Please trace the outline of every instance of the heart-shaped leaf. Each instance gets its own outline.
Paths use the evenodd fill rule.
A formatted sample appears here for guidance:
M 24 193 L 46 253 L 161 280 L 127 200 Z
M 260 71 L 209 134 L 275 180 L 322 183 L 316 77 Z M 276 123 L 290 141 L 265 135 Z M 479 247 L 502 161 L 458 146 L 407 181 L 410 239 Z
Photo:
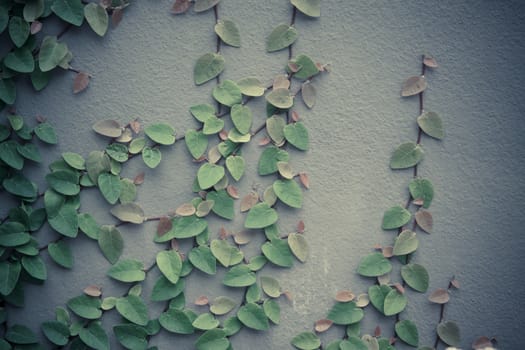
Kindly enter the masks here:
M 244 226 L 247 228 L 257 229 L 258 228 L 263 228 L 269 226 L 273 224 L 278 220 L 278 216 L 277 212 L 266 203 L 258 203 L 252 207 L 248 213 Z
M 196 85 L 200 85 L 214 78 L 220 74 L 224 69 L 225 65 L 225 61 L 223 57 L 219 54 L 215 53 L 207 53 L 199 58 L 196 63 L 194 69 L 194 80 Z
M 397 256 L 410 254 L 416 250 L 418 246 L 418 240 L 415 232 L 408 230 L 404 230 L 406 231 L 401 232 L 394 243 L 393 254 Z
M 289 46 L 294 43 L 298 35 L 297 31 L 294 27 L 287 24 L 281 24 L 274 28 L 266 40 L 266 50 L 269 52 L 273 52 L 281 50 Z
M 408 142 L 400 145 L 393 153 L 390 162 L 390 167 L 393 169 L 403 169 L 412 167 L 418 164 L 423 158 L 424 152 L 420 145 L 412 142 Z

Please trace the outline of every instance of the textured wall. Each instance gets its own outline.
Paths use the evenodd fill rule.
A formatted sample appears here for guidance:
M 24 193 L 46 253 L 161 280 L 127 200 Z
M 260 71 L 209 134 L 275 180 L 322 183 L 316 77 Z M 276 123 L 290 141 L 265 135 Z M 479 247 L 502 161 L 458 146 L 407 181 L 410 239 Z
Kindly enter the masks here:
M 421 53 L 431 53 L 441 66 L 427 75 L 430 85 L 425 97 L 426 108 L 440 113 L 446 125 L 446 138 L 441 142 L 426 138 L 423 142 L 427 154 L 419 169 L 434 182 L 436 194 L 432 209 L 436 226 L 432 235 L 421 234 L 420 248 L 413 259 L 429 268 L 432 289 L 445 286 L 453 274 L 463 283 L 447 307 L 445 318 L 460 323 L 464 349 L 479 335 L 496 336 L 502 349 L 520 349 L 518 330 L 524 322 L 521 273 L 525 219 L 523 215 L 525 103 L 522 90 L 525 73 L 522 67 L 525 56 L 525 4 L 521 1 L 362 1 L 324 0 L 321 19 L 312 20 L 298 14 L 296 25 L 301 35 L 293 50 L 332 64 L 333 72 L 318 81 L 318 103 L 311 112 L 298 108 L 310 131 L 311 151 L 291 155 L 294 168 L 308 171 L 313 186 L 305 195 L 304 210 L 290 211 L 280 225 L 284 231 L 292 229 L 299 218 L 307 223 L 307 238 L 312 248 L 310 260 L 289 270 L 269 269 L 294 296 L 293 303 L 282 301 L 282 324 L 261 335 L 245 330 L 233 338 L 234 349 L 287 349 L 292 335 L 311 328 L 314 321 L 325 316 L 338 289 L 364 292 L 371 282 L 356 275 L 357 262 L 377 243 L 389 244 L 394 235 L 379 228 L 384 209 L 404 202 L 411 171 L 391 171 L 387 166 L 392 149 L 401 142 L 416 140 L 417 98 L 400 99 L 400 86 L 404 79 L 419 72 Z M 73 66 L 95 75 L 88 90 L 77 96 L 71 94 L 71 74 L 56 74 L 48 89 L 36 94 L 22 81 L 16 107 L 23 116 L 45 115 L 57 128 L 61 144 L 48 149 L 47 159 L 52 160 L 65 150 L 87 155 L 89 150 L 101 149 L 107 141 L 91 132 L 93 122 L 110 118 L 125 121 L 138 116 L 146 122 L 168 121 L 181 133 L 196 124 L 188 112 L 188 106 L 209 101 L 213 82 L 195 88 L 192 77 L 193 64 L 201 54 L 214 50 L 213 12 L 172 17 L 169 13 L 170 1 L 163 0 L 133 1 L 120 26 L 101 39 L 85 27 L 72 30 L 63 37 L 75 55 Z M 264 39 L 275 25 L 289 21 L 291 11 L 288 1 L 224 0 L 220 6 L 221 17 L 236 19 L 242 33 L 242 49 L 222 47 L 228 65 L 222 77 L 235 80 L 252 74 L 267 82 L 284 67 L 288 52 L 265 54 Z M 14 311 L 13 319 L 37 328 L 40 322 L 52 318 L 54 309 L 80 293 L 87 284 L 102 284 L 106 295 L 119 295 L 126 289 L 104 277 L 109 265 L 93 242 L 81 237 L 74 244 L 75 267 L 70 272 L 51 266 L 48 284 L 27 288 L 27 308 Z M 138 200 L 150 215 L 165 213 L 191 198 L 190 187 L 198 165 L 192 163 L 183 143 L 164 152 L 164 160 L 156 170 L 146 170 L 146 182 L 140 188 Z M 424 295 L 411 295 L 410 304 L 402 316 L 416 320 L 423 344 L 432 344 L 440 307 L 429 304 Z M 138 228 L 125 226 L 125 257 L 136 257 L 149 265 L 160 247 L 151 242 L 155 224 L 147 224 Z M 220 285 L 220 272 L 215 279 L 197 273 L 187 281 L 188 301 L 203 293 L 213 296 L 233 292 Z M 82 211 L 94 213 L 100 223 L 112 223 L 107 203 L 93 192 L 82 196 Z M 162 349 L 190 349 L 194 338 L 162 334 L 151 341 Z M 254 175 L 259 150 L 253 145 L 243 153 L 250 161 L 249 172 Z M 242 228 L 241 219 L 231 224 L 217 219 L 211 223 L 212 233 L 224 224 L 233 230 Z M 373 332 L 377 314 L 371 309 L 363 331 Z M 131 177 L 145 167 L 137 160 L 125 171 Z M 244 193 L 254 184 L 247 175 L 239 186 Z M 392 333 L 394 318 L 382 324 L 385 334 Z M 265 117 L 260 112 L 254 116 L 257 124 Z M 333 337 L 341 331 L 331 330 L 328 335 Z M 40 234 L 43 242 L 52 234 Z M 161 311 L 153 307 L 152 317 Z

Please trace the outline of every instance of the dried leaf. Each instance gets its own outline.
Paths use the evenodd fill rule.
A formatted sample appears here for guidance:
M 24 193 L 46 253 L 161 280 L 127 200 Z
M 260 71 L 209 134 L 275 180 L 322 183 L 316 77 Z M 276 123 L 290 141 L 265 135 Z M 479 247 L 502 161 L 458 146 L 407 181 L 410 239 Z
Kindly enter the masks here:
M 42 27 L 42 23 L 36 20 L 35 21 L 31 23 L 30 29 L 30 33 L 33 35 L 34 35 L 41 31 Z
M 166 216 L 159 218 L 159 222 L 157 228 L 157 234 L 159 237 L 163 235 L 172 229 L 172 222 L 170 218 Z
M 296 111 L 292 111 L 291 116 L 292 116 L 292 120 L 295 122 L 298 122 L 300 120 L 300 116 L 299 115 Z
M 145 176 L 144 172 L 142 172 L 135 176 L 133 182 L 135 185 L 140 185 L 144 182 L 144 178 Z
M 215 146 L 209 149 L 207 158 L 209 163 L 214 164 L 218 162 L 221 158 L 222 156 L 220 152 L 219 151 L 218 146 Z
M 123 129 L 119 122 L 114 120 L 103 120 L 96 122 L 92 127 L 95 132 L 101 135 L 113 138 L 117 138 L 117 137 L 121 136 Z
M 293 301 L 293 296 L 291 292 L 289 291 L 285 291 L 281 293 L 283 294 L 281 295 L 284 295 L 288 301 Z
M 403 86 L 401 94 L 404 98 L 405 97 L 416 95 L 422 92 L 426 89 L 427 85 L 426 79 L 422 76 L 414 76 L 409 78 L 408 78 L 403 85 Z
M 339 302 L 348 302 L 352 301 L 355 297 L 355 296 L 351 291 L 347 290 L 341 290 L 336 293 L 335 300 Z
M 376 327 L 374 331 L 374 337 L 378 338 L 379 337 L 381 336 L 381 329 L 379 325 L 377 326 Z
M 434 291 L 434 293 L 433 291 L 429 297 L 429 301 L 439 304 L 445 304 L 450 300 L 450 296 L 448 290 L 440 288 L 439 288 Z
M 390 283 L 390 273 L 388 273 L 377 277 L 378 283 L 381 285 L 386 285 Z
M 137 118 L 129 123 L 130 128 L 132 129 L 135 134 L 138 134 L 141 130 L 141 124 L 139 120 Z
M 219 132 L 219 136 L 222 141 L 226 141 L 228 138 L 228 132 L 224 129 Z
M 188 0 L 176 0 L 171 9 L 171 12 L 174 14 L 182 14 L 186 12 L 189 8 L 191 6 L 191 2 Z
M 405 289 L 400 283 L 396 283 L 392 286 L 394 286 L 400 294 L 404 294 L 405 293 Z
M 233 198 L 235 199 L 239 199 L 239 195 L 238 190 L 235 186 L 231 185 L 228 185 L 226 189 L 228 194 Z
M 320 72 L 324 72 L 325 70 L 325 68 L 323 64 L 319 62 L 316 62 L 315 64 L 317 68 Z
M 415 214 L 415 218 L 416 222 L 421 229 L 428 233 L 432 233 L 433 225 L 433 219 L 432 214 L 428 211 L 423 209 L 419 209 Z
M 309 82 L 305 82 L 302 86 L 301 91 L 302 99 L 306 106 L 310 109 L 315 105 L 316 99 L 316 90 L 314 86 Z
M 219 238 L 223 240 L 227 238 L 229 234 L 227 230 L 223 227 L 221 227 L 219 231 Z
M 179 244 L 177 239 L 175 238 L 174 238 L 170 240 L 170 246 L 171 250 L 178 251 L 179 251 Z M 182 260 L 184 259 L 184 255 L 182 254 L 178 254 L 180 255 Z
M 208 297 L 204 296 L 200 296 L 195 300 L 194 304 L 200 306 L 208 305 L 209 304 L 209 300 Z
M 460 282 L 455 278 L 453 278 L 450 282 L 451 285 L 457 289 L 461 288 L 460 287 Z
M 325 332 L 326 331 L 332 326 L 333 322 L 333 321 L 326 319 L 321 319 L 315 322 L 315 331 L 319 333 Z
M 426 55 L 425 54 L 423 61 L 424 65 L 431 68 L 437 68 L 438 66 L 437 62 L 434 57 Z
M 308 175 L 305 173 L 299 173 L 300 181 L 303 186 L 307 189 L 311 188 L 310 187 L 310 184 Z
M 244 245 L 247 244 L 253 239 L 254 235 L 254 231 L 247 231 L 243 230 L 233 235 L 234 240 L 236 244 L 240 245 Z
M 190 216 L 196 213 L 196 209 L 192 203 L 185 203 L 181 205 L 175 210 L 175 213 L 180 216 Z
M 486 348 L 492 348 L 493 346 L 492 340 L 489 338 L 485 336 L 479 336 L 472 344 L 472 349 L 476 350 L 480 350 Z
M 90 80 L 90 75 L 84 72 L 81 72 L 75 75 L 73 86 L 73 93 L 76 94 L 84 90 L 88 87 Z
M 414 199 L 412 203 L 415 205 L 420 206 L 422 206 L 424 203 L 424 199 L 420 198 L 416 198 L 418 199 Z
M 296 73 L 299 69 L 299 66 L 294 62 L 290 62 L 289 60 L 288 67 L 292 73 Z
M 86 295 L 94 297 L 98 297 L 102 295 L 102 291 L 100 287 L 95 285 L 90 285 L 85 288 L 84 289 L 83 291 Z
M 304 221 L 300 220 L 297 225 L 297 233 L 304 233 L 305 229 L 305 226 Z
M 389 258 L 393 256 L 393 248 L 392 246 L 388 246 L 386 247 L 380 248 L 382 251 L 382 253 L 385 258 Z
M 359 295 L 358 294 L 356 301 L 356 306 L 360 307 L 362 308 L 367 306 L 370 302 L 370 300 L 368 294 L 364 293 L 363 293 Z
M 131 141 L 133 139 L 131 130 L 130 129 L 126 127 L 121 134 L 122 135 L 115 139 L 115 141 L 122 143 L 127 143 Z
M 270 143 L 271 141 L 271 139 L 267 137 L 265 137 L 261 139 L 258 144 L 260 145 L 258 146 L 264 146 Z
M 116 9 L 114 9 L 111 18 L 113 26 L 113 27 L 117 27 L 121 21 L 123 17 L 123 10 L 119 8 Z
M 245 212 L 251 209 L 258 202 L 259 198 L 258 194 L 254 191 L 250 191 L 247 195 L 242 198 L 240 206 L 240 210 L 241 212 Z
M 199 217 L 204 217 L 208 215 L 213 207 L 215 203 L 215 201 L 213 200 L 204 200 L 197 205 L 196 216 Z

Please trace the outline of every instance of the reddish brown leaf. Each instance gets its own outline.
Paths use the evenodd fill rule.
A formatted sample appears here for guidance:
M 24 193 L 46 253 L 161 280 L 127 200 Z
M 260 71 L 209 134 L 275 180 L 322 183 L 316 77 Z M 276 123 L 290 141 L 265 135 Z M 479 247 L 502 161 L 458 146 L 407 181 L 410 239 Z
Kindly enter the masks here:
M 135 177 L 133 181 L 135 185 L 140 185 L 144 182 L 144 178 L 145 176 L 144 172 L 142 172 L 135 176 Z
M 207 196 L 207 192 L 205 191 L 199 191 L 198 194 L 202 199 L 206 199 Z
M 389 344 L 391 345 L 395 344 L 395 343 L 397 340 L 397 338 L 396 338 L 392 336 L 392 337 L 389 338 Z
M 100 3 L 101 6 L 105 9 L 106 9 L 111 6 L 112 0 L 101 0 Z
M 438 66 L 437 62 L 434 57 L 425 55 L 423 61 L 424 65 L 431 68 L 437 68 Z
M 83 291 L 86 295 L 94 297 L 98 297 L 101 296 L 102 292 L 101 288 L 98 286 L 94 285 L 90 285 L 85 288 L 84 289 Z
M 179 251 L 179 244 L 177 239 L 174 238 L 170 240 L 170 244 L 171 250 L 178 251 Z M 184 256 L 183 254 L 179 254 L 183 260 Z
M 491 339 L 485 336 L 479 336 L 472 344 L 472 349 L 479 350 L 489 347 L 488 348 L 494 347 Z
M 400 294 L 404 294 L 405 293 L 405 289 L 400 283 L 396 283 L 392 286 L 394 286 Z
M 113 10 L 111 18 L 113 26 L 116 27 L 118 26 L 121 21 L 123 17 L 123 10 L 118 8 Z
M 317 62 L 316 65 L 317 69 L 321 72 L 324 72 L 325 71 L 325 67 L 319 62 Z
M 135 134 L 138 134 L 140 132 L 141 128 L 141 124 L 139 120 L 137 118 L 129 123 L 130 128 L 132 129 Z
M 424 203 L 424 199 L 420 198 L 416 198 L 418 199 L 414 199 L 412 203 L 415 205 L 420 206 L 422 206 Z
M 460 282 L 455 278 L 453 278 L 450 282 L 451 285 L 457 289 L 460 289 Z
M 421 229 L 428 233 L 432 233 L 433 225 L 433 219 L 432 214 L 428 211 L 423 209 L 419 209 L 415 214 L 415 218 L 416 222 Z
M 227 238 L 229 234 L 227 230 L 223 227 L 221 227 L 219 231 L 219 238 L 221 239 L 225 239 Z
M 363 293 L 359 295 L 356 300 L 356 306 L 360 307 L 362 308 L 367 306 L 370 302 L 368 294 L 364 293 Z
M 373 248 L 373 249 L 378 250 L 382 250 L 382 245 L 378 243 L 376 243 Z
M 196 213 L 196 208 L 190 203 L 185 203 L 181 205 L 175 210 L 175 213 L 180 216 L 190 216 Z
M 352 301 L 355 297 L 355 296 L 351 291 L 347 290 L 340 290 L 342 291 L 338 291 L 336 294 L 335 300 L 339 302 L 348 302 Z
M 174 14 L 182 14 L 186 12 L 189 8 L 191 5 L 191 4 L 190 0 L 176 0 L 171 9 L 171 12 Z
M 228 132 L 224 129 L 219 132 L 219 136 L 222 141 L 226 141 L 228 138 Z
M 315 331 L 319 333 L 325 332 L 326 331 L 332 326 L 333 322 L 333 321 L 326 319 L 321 319 L 315 322 Z
M 238 190 L 235 186 L 231 185 L 228 185 L 226 191 L 227 189 L 227 192 L 230 196 L 231 197 L 235 199 L 239 199 L 239 195 Z
M 392 246 L 382 247 L 382 253 L 385 258 L 391 258 L 393 255 L 393 248 Z
M 41 31 L 42 27 L 42 23 L 36 20 L 35 21 L 31 23 L 30 30 L 31 34 L 33 34 L 33 35 Z
M 208 297 L 204 296 L 200 296 L 195 300 L 194 304 L 200 306 L 208 305 L 209 304 L 209 300 Z
M 295 63 L 291 62 L 288 63 L 288 68 L 289 68 L 291 72 L 295 73 L 299 70 L 299 66 Z
M 163 235 L 172 229 L 172 222 L 170 218 L 166 216 L 159 218 L 159 222 L 157 228 L 157 232 L 158 236 L 162 236 Z
M 378 338 L 379 337 L 381 336 L 381 329 L 379 325 L 377 326 L 376 327 L 374 331 L 374 337 Z
M 76 94 L 84 90 L 88 87 L 90 80 L 90 75 L 84 72 L 80 72 L 75 76 L 73 86 L 73 93 Z
M 293 296 L 291 292 L 289 291 L 285 291 L 281 293 L 283 294 L 281 295 L 284 295 L 288 301 L 293 301 Z
M 42 123 L 46 121 L 46 118 L 39 114 L 39 115 L 36 116 L 36 119 L 38 123 Z
M 243 212 L 247 211 L 253 207 L 258 202 L 259 198 L 258 194 L 254 191 L 252 191 L 242 198 L 240 206 L 240 211 Z
M 291 116 L 292 116 L 292 120 L 295 122 L 299 121 L 300 117 L 298 113 L 296 111 L 292 111 Z
M 304 233 L 305 229 L 305 225 L 303 220 L 300 220 L 297 225 L 297 233 Z
M 208 159 L 205 157 L 207 156 L 204 155 L 200 156 L 200 157 L 196 159 L 192 159 L 192 161 L 196 163 L 200 163 Z
M 270 143 L 271 141 L 271 139 L 267 137 L 265 137 L 261 139 L 258 144 L 260 145 L 258 146 L 264 146 Z
M 310 188 L 310 184 L 308 175 L 305 173 L 299 173 L 300 181 L 305 188 L 308 189 Z
M 438 288 L 430 294 L 429 299 L 431 302 L 439 304 L 445 304 L 450 300 L 450 296 L 448 291 L 446 289 Z

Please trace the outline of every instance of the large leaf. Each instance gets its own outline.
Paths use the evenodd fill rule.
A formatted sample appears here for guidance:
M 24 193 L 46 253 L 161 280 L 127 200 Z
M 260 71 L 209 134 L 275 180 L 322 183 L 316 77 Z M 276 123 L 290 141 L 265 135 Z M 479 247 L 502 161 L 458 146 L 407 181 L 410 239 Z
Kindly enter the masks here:
M 101 173 L 98 178 L 98 184 L 100 191 L 106 200 L 111 204 L 115 204 L 118 200 L 120 196 L 121 191 L 121 187 L 120 176 L 107 173 Z
M 274 28 L 266 40 L 266 51 L 271 52 L 278 51 L 288 47 L 289 46 L 294 43 L 297 38 L 298 34 L 297 30 L 292 26 L 287 25 L 289 24 L 281 24 Z
M 175 141 L 175 130 L 169 125 L 165 123 L 158 123 L 156 124 L 150 125 L 144 129 L 145 134 L 153 141 L 162 145 L 172 145 Z
M 416 95 L 422 92 L 427 88 L 427 84 L 426 80 L 424 76 L 412 76 L 405 81 L 403 85 L 401 94 L 404 98 L 405 97 Z
M 83 5 L 81 0 L 54 0 L 54 1 L 51 7 L 52 11 L 59 17 L 65 21 L 72 24 L 79 27 L 82 23 L 84 18 L 84 14 Z
M 76 207 L 72 204 L 66 203 L 60 207 L 56 215 L 52 216 L 48 214 L 48 222 L 51 227 L 56 231 L 65 236 L 73 238 L 77 236 L 78 232 L 78 215 Z
M 195 12 L 202 12 L 208 10 L 212 8 L 217 4 L 218 4 L 220 0 L 195 0 L 194 9 Z
M 191 320 L 186 313 L 181 310 L 171 308 L 161 314 L 159 318 L 159 321 L 162 327 L 168 331 L 173 333 L 184 334 L 190 334 L 194 333 L 194 328 Z
M 443 139 L 444 135 L 443 123 L 440 117 L 437 113 L 433 112 L 425 112 L 417 118 L 417 122 L 420 128 L 428 135 L 437 139 Z
M 403 311 L 408 303 L 407 299 L 405 295 L 400 293 L 397 289 L 392 289 L 386 296 L 384 300 L 384 314 L 387 316 L 395 315 Z
M 290 124 L 286 125 L 283 130 L 286 140 L 295 147 L 300 150 L 307 151 L 309 148 L 309 136 L 308 131 L 302 122 L 297 122 Z
M 210 243 L 212 255 L 225 267 L 233 266 L 240 263 L 244 259 L 244 254 L 236 247 L 230 244 L 228 241 L 215 239 Z
M 461 341 L 460 331 L 459 327 L 455 322 L 451 321 L 445 321 L 447 322 L 442 322 L 438 324 L 437 329 L 438 334 L 440 339 L 445 343 L 450 346 L 458 346 Z
M 232 121 L 237 130 L 242 134 L 246 134 L 250 132 L 253 116 L 252 118 L 252 113 L 249 107 L 237 104 L 231 107 L 230 113 Z
M 146 350 L 148 347 L 148 334 L 146 330 L 142 327 L 132 324 L 122 324 L 113 326 L 113 330 L 117 339 L 121 345 L 128 349 L 135 350 Z
M 102 316 L 101 303 L 99 298 L 92 297 L 85 295 L 81 295 L 71 299 L 67 302 L 67 306 L 77 315 L 83 318 L 88 319 L 97 319 Z
M 211 313 L 203 313 L 198 316 L 192 323 L 193 326 L 197 329 L 204 330 L 208 330 L 213 329 L 218 327 L 220 323 Z
M 22 47 L 25 43 L 29 36 L 30 32 L 30 28 L 29 24 L 25 20 L 20 17 L 16 16 L 12 16 L 9 21 L 8 30 L 10 36 L 13 43 L 18 47 Z
M 17 149 L 19 144 L 14 140 L 4 141 L 4 142 L 0 143 L 0 159 L 13 169 L 22 170 L 24 163 L 24 158 L 19 154 Z
M 221 217 L 230 220 L 234 219 L 234 201 L 232 197 L 224 190 L 214 191 L 209 192 L 206 198 L 208 200 L 214 201 L 214 204 L 211 210 L 216 214 Z
M 144 211 L 140 206 L 135 203 L 127 203 L 125 204 L 117 205 L 110 210 L 111 214 L 116 217 L 120 220 L 124 222 L 128 222 L 136 224 L 140 224 L 144 221 L 145 217 Z
M 13 291 L 17 284 L 20 274 L 21 270 L 21 266 L 18 261 L 12 262 L 6 261 L 2 261 L 0 264 L 0 294 L 4 295 L 9 295 Z
M 419 292 L 423 293 L 427 291 L 429 286 L 429 275 L 426 269 L 422 265 L 410 263 L 401 267 L 401 274 L 404 281 L 412 288 Z
M 264 255 L 269 261 L 278 266 L 285 267 L 289 267 L 293 266 L 293 255 L 288 244 L 287 240 L 283 239 L 274 239 L 270 242 L 266 242 L 261 248 Z
M 123 282 L 139 282 L 144 280 L 146 275 L 145 275 L 143 263 L 139 261 L 130 259 L 120 260 L 109 269 L 107 273 L 108 276 L 116 280 Z
M 377 310 L 384 314 L 384 304 L 386 296 L 392 291 L 392 288 L 387 285 L 374 285 L 370 287 L 369 286 L 368 293 L 369 297 L 372 304 Z
M 189 253 L 188 258 L 192 265 L 200 270 L 208 274 L 213 275 L 216 273 L 216 259 L 212 253 L 210 248 L 206 246 L 201 246 L 193 248 Z
M 293 106 L 294 98 L 289 90 L 285 88 L 279 88 L 273 90 L 265 97 L 268 103 L 275 107 L 282 109 L 288 109 Z
M 254 229 L 259 228 L 263 228 L 269 226 L 273 224 L 278 220 L 278 216 L 277 212 L 266 203 L 258 203 L 252 207 L 248 213 L 244 226 L 247 228 L 252 228 Z
M 110 348 L 109 339 L 107 334 L 104 329 L 99 322 L 93 322 L 88 325 L 87 328 L 80 328 L 79 336 L 83 343 L 92 348 L 98 350 L 109 350 Z
M 51 188 L 57 192 L 65 195 L 72 196 L 77 194 L 80 192 L 79 177 L 77 173 L 72 171 L 64 170 L 56 171 L 45 176 L 46 180 Z
M 250 270 L 248 266 L 244 265 L 238 265 L 232 267 L 225 275 L 223 279 L 223 284 L 230 287 L 245 287 L 250 286 L 256 283 L 256 278 L 255 273 Z
M 269 325 L 268 318 L 264 312 L 262 307 L 254 303 L 247 303 L 238 310 L 237 315 L 238 318 L 246 327 L 257 330 L 264 331 L 269 329 Z
M 116 263 L 120 257 L 123 251 L 124 243 L 122 236 L 118 229 L 114 226 L 108 225 L 104 225 L 100 227 L 98 235 L 98 242 L 99 246 L 107 260 L 112 264 Z
M 225 65 L 225 61 L 223 57 L 219 54 L 213 53 L 207 53 L 199 58 L 196 63 L 194 69 L 194 80 L 196 85 L 200 85 L 214 78 L 220 74 L 224 69 Z
M 313 17 L 318 17 L 320 16 L 321 4 L 321 0 L 291 0 L 292 5 L 293 5 L 300 11 L 308 16 Z
M 216 315 L 222 315 L 226 314 L 232 310 L 237 305 L 236 301 L 228 297 L 224 296 L 220 296 L 216 298 L 215 298 L 211 304 L 210 307 L 210 312 L 211 312 Z
M 340 302 L 336 302 L 329 312 L 327 318 L 332 321 L 336 324 L 343 325 L 348 325 L 352 324 L 357 323 L 364 317 L 364 313 L 362 309 L 356 306 L 355 302 L 345 302 L 347 303 Z
M 231 176 L 238 182 L 244 173 L 245 169 L 245 161 L 243 157 L 235 155 L 231 155 L 226 158 L 225 164 L 226 163 L 227 168 L 230 173 Z
M 31 198 L 36 197 L 37 193 L 37 189 L 35 185 L 21 173 L 16 173 L 10 177 L 3 180 L 2 183 L 3 188 L 8 192 L 16 196 L 27 198 Z
M 39 56 L 39 67 L 42 72 L 47 72 L 57 67 L 68 53 L 69 51 L 67 45 L 63 43 L 59 43 L 56 38 L 57 37 L 48 36 L 43 39 L 40 49 Z
M 4 79 L 0 79 L 0 101 L 2 101 L 6 104 L 10 104 L 9 105 L 14 103 L 16 99 L 16 88 L 15 84 L 12 79 L 6 78 Z
M 405 255 L 409 254 L 413 252 L 417 249 L 419 243 L 415 232 L 408 230 L 404 230 L 406 231 L 401 232 L 394 243 L 393 254 L 397 256 L 401 255 Z
M 278 171 L 277 162 L 281 161 L 286 162 L 289 160 L 289 154 L 285 151 L 273 146 L 266 148 L 261 155 L 258 164 L 258 169 L 259 175 L 263 175 L 261 176 L 272 174 Z
M 240 89 L 234 81 L 228 80 L 224 80 L 218 85 L 214 88 L 212 93 L 214 98 L 220 103 L 227 106 L 231 107 L 236 104 L 240 104 L 242 101 L 242 94 Z
M 73 256 L 71 251 L 67 243 L 62 240 L 54 243 L 50 243 L 48 246 L 48 252 L 51 258 L 58 264 L 63 267 L 70 269 L 73 267 Z
M 208 189 L 216 184 L 224 177 L 225 173 L 224 167 L 217 165 L 209 163 L 204 163 L 199 169 L 197 173 L 197 177 L 200 189 Z
M 236 47 L 240 47 L 241 43 L 241 39 L 239 30 L 237 26 L 233 21 L 229 20 L 225 20 L 219 19 L 217 23 L 214 28 L 216 33 L 221 39 L 225 43 L 231 46 Z
M 195 343 L 196 350 L 226 350 L 230 348 L 230 341 L 226 338 L 226 334 L 224 330 L 220 329 L 213 329 L 207 331 L 199 337 Z
M 70 334 L 69 329 L 67 325 L 61 322 L 57 321 L 48 321 L 42 323 L 41 327 L 44 334 L 48 340 L 54 344 L 59 346 L 63 346 L 68 343 Z
M 406 209 L 399 205 L 389 208 L 384 214 L 382 223 L 382 227 L 384 230 L 395 229 L 403 226 L 409 222 L 411 218 L 411 213 Z
M 424 152 L 420 145 L 412 142 L 402 143 L 393 153 L 390 162 L 390 167 L 393 169 L 403 169 L 412 167 L 418 164 L 423 158 Z
M 302 206 L 303 195 L 300 186 L 293 180 L 276 180 L 273 184 L 273 189 L 276 195 L 282 202 L 291 207 L 296 208 L 301 208 Z
M 15 324 L 7 329 L 4 335 L 5 339 L 11 343 L 23 345 L 24 344 L 33 344 L 38 342 L 37 338 L 33 331 L 31 331 L 28 327 L 21 325 Z
M 162 251 L 158 253 L 156 259 L 157 265 L 159 269 L 162 273 L 171 283 L 176 284 L 178 281 L 181 274 L 182 266 L 182 261 L 178 251 L 171 251 Z
M 202 131 L 192 130 L 191 129 L 186 132 L 185 137 L 185 142 L 188 149 L 192 156 L 196 159 L 200 158 L 205 152 L 208 146 L 208 137 L 205 136 Z
M 116 309 L 123 317 L 129 321 L 142 326 L 146 326 L 148 322 L 148 310 L 146 305 L 140 297 L 131 294 L 127 296 L 118 299 L 116 305 Z
M 151 301 L 163 301 L 172 299 L 180 295 L 184 291 L 185 285 L 184 279 L 180 279 L 176 284 L 172 284 L 168 279 L 161 275 L 156 281 L 151 294 Z
M 104 36 L 108 28 L 109 22 L 109 17 L 105 9 L 101 5 L 94 3 L 88 3 L 84 8 L 84 15 L 88 23 L 94 32 L 100 36 Z
M 33 57 L 31 51 L 25 48 L 19 48 L 9 53 L 5 56 L 4 61 L 5 66 L 17 72 L 24 73 L 30 73 L 33 71 L 35 66 Z
M 417 347 L 419 342 L 419 337 L 418 330 L 414 322 L 407 320 L 396 322 L 395 327 L 395 331 L 398 337 L 403 341 L 408 344 L 412 346 Z
M 376 252 L 377 253 L 372 253 L 362 258 L 358 267 L 358 273 L 363 276 L 368 277 L 375 277 L 383 275 L 391 271 L 392 270 L 392 266 L 389 260 L 384 257 L 383 254 Z
M 154 148 L 147 146 L 142 149 L 142 158 L 145 164 L 150 168 L 155 168 L 160 164 L 162 157 L 161 151 L 157 148 Z
M 292 252 L 298 260 L 304 263 L 309 255 L 309 246 L 303 234 L 295 233 L 290 233 L 287 238 L 289 246 Z
M 258 97 L 263 95 L 265 91 L 265 87 L 262 84 L 257 78 L 253 77 L 247 77 L 237 81 L 237 83 L 243 95 L 249 96 Z

